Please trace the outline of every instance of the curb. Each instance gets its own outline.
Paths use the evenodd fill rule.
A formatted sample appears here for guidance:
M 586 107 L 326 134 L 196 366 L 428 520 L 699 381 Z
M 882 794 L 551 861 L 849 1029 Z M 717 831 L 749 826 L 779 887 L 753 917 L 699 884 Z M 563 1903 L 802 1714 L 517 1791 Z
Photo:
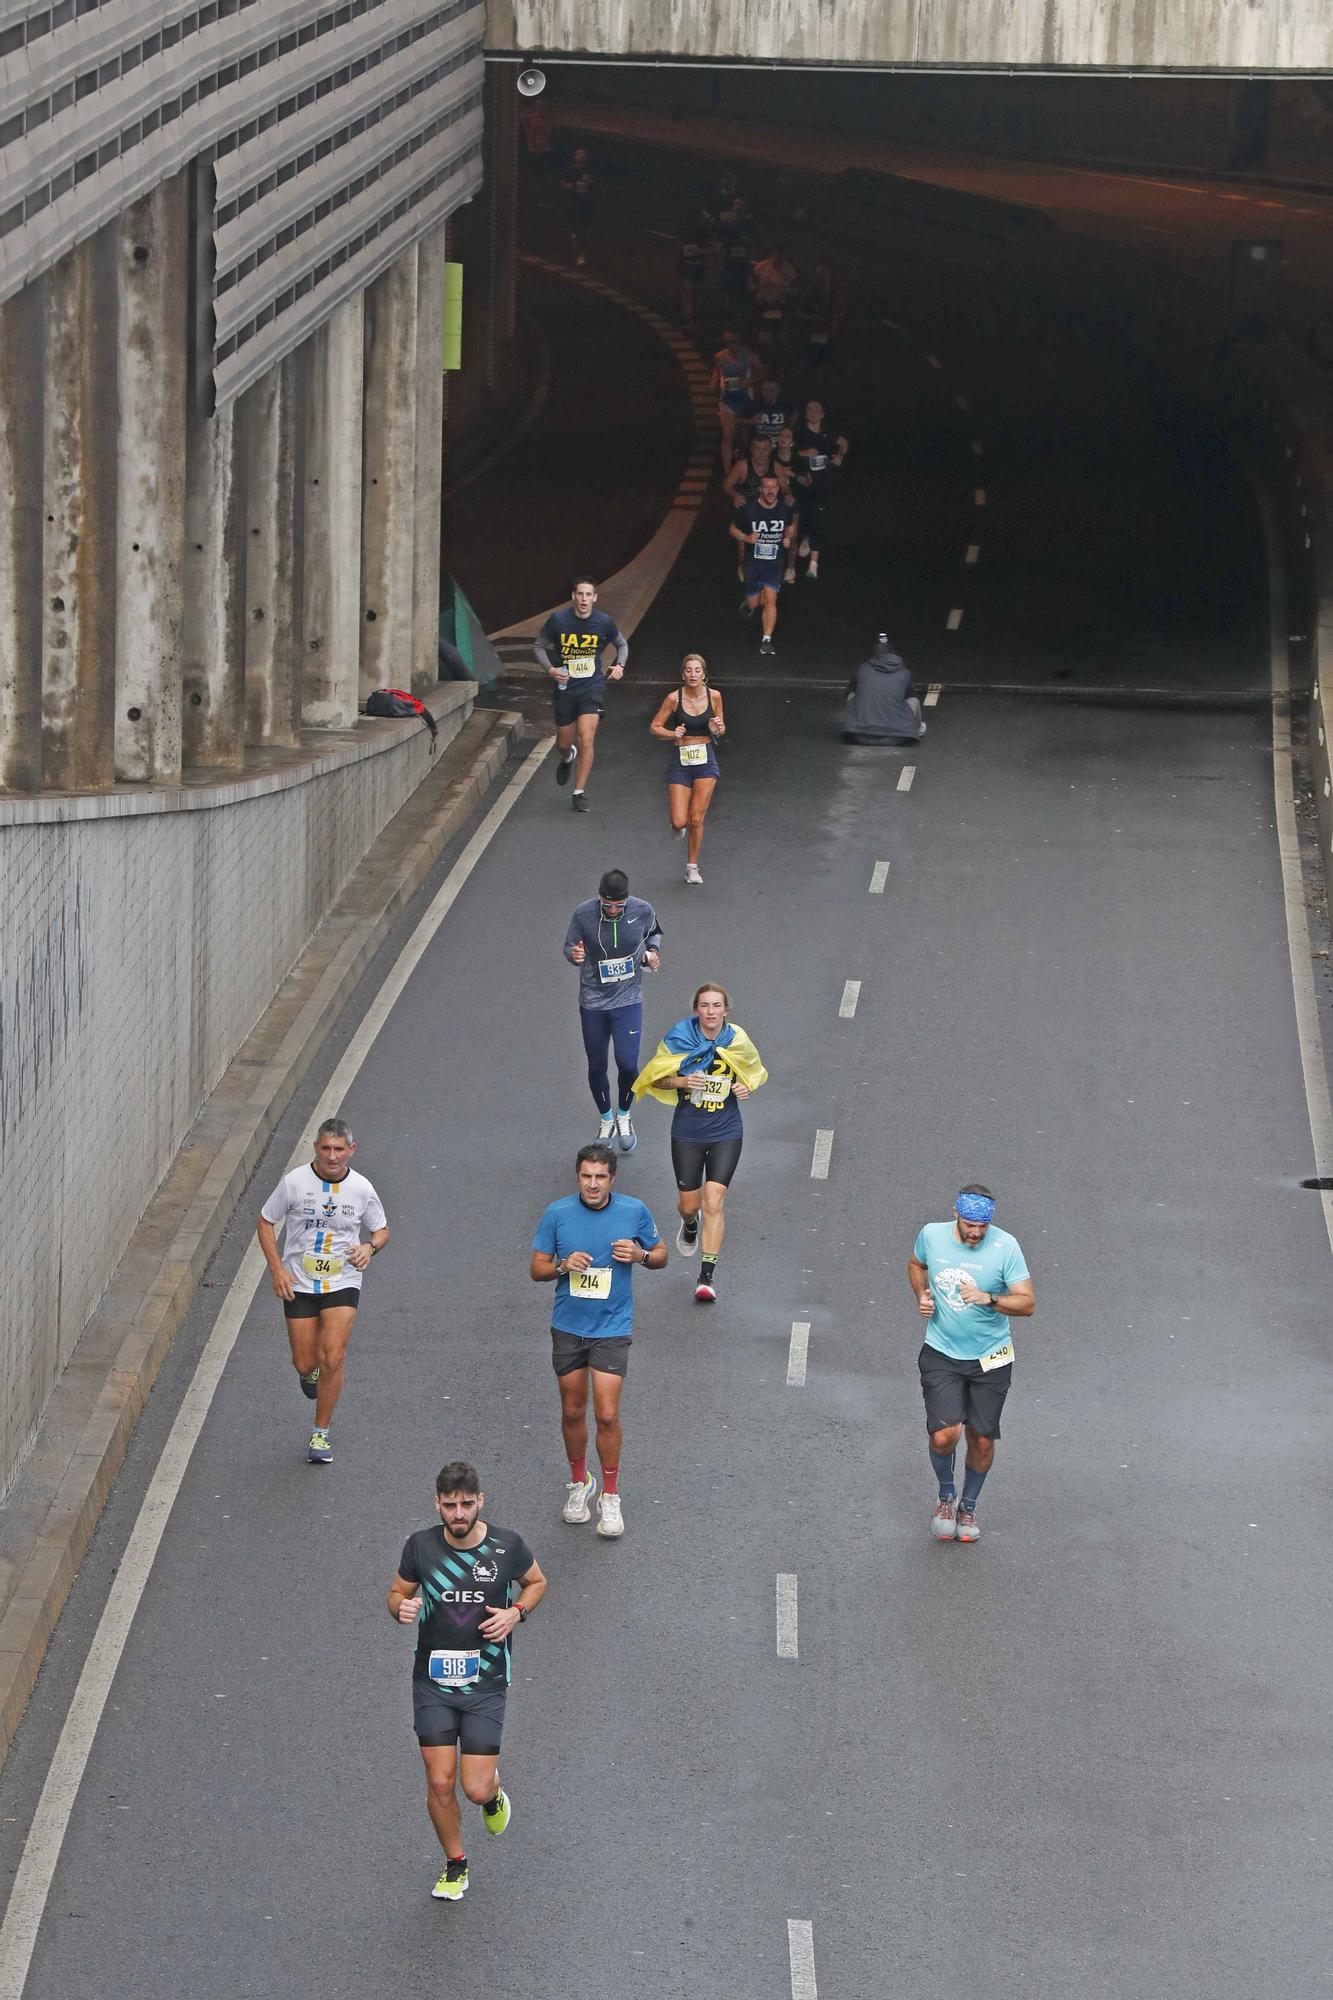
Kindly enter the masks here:
M 471 716 L 431 773 L 381 833 L 203 1106 L 126 1249 L 118 1271 L 65 1369 L 4 1508 L 10 1524 L 0 1578 L 0 1768 L 6 1758 L 41 1667 L 47 1646 L 153 1383 L 254 1168 L 325 1037 L 340 993 L 355 983 L 453 835 L 461 828 L 504 769 L 523 729 L 522 717 L 508 710 Z
M 666 516 L 643 550 L 598 587 L 599 602 L 629 637 L 646 613 L 675 564 L 703 506 L 717 458 L 715 398 L 710 389 L 711 371 L 689 339 L 659 312 L 595 277 L 590 277 L 544 258 L 524 255 L 522 264 L 581 287 L 631 313 L 671 350 L 689 386 L 693 419 L 692 439 L 685 469 Z M 563 602 L 487 635 L 499 654 L 506 672 L 530 671 L 546 680 L 545 672 L 531 661 L 531 643 L 551 612 L 563 608 Z

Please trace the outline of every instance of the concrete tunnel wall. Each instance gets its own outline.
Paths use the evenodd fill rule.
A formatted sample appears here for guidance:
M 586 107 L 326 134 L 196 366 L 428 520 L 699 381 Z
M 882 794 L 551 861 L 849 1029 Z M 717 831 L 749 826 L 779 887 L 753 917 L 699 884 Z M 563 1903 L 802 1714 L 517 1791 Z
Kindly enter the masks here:
M 876 64 L 910 67 L 1109 68 L 1220 72 L 1306 73 L 1333 70 L 1333 12 L 1323 0 L 1013 0 L 1005 6 L 990 0 L 715 0 L 706 8 L 681 0 L 487 0 L 488 50 L 638 57 L 707 58 L 758 62 Z

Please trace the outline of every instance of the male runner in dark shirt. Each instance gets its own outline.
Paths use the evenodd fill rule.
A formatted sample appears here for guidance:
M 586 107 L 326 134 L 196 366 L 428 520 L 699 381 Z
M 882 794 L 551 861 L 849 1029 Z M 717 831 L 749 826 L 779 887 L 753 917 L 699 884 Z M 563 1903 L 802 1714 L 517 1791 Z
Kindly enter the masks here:
M 395 1621 L 418 1626 L 413 1675 L 414 1722 L 427 1774 L 428 1810 L 445 1855 L 445 1867 L 432 1892 L 437 1899 L 461 1900 L 469 1885 L 455 1785 L 460 1761 L 464 1793 L 482 1808 L 487 1833 L 499 1836 L 510 1823 L 511 1804 L 498 1779 L 498 1760 L 510 1672 L 510 1635 L 543 1598 L 547 1581 L 522 1537 L 480 1519 L 484 1498 L 475 1468 L 454 1460 L 438 1474 L 436 1500 L 440 1523 L 409 1535 L 386 1601 Z
M 573 810 L 587 812 L 585 788 L 594 758 L 594 743 L 601 712 L 606 681 L 621 679 L 628 656 L 628 643 L 612 617 L 595 609 L 598 588 L 590 576 L 575 579 L 570 607 L 552 613 L 542 626 L 535 644 L 536 659 L 548 671 L 553 683 L 553 707 L 558 755 L 555 773 L 557 784 L 564 785 L 574 769 Z M 601 656 L 608 645 L 616 647 L 615 661 L 604 673 Z
M 778 592 L 783 580 L 786 555 L 792 540 L 794 519 L 793 508 L 781 498 L 777 476 L 768 473 L 760 482 L 757 497 L 740 508 L 728 531 L 742 546 L 742 568 L 745 593 L 741 609 L 749 616 L 762 603 L 762 637 L 760 651 L 766 658 L 774 653 L 773 635 L 776 625 Z

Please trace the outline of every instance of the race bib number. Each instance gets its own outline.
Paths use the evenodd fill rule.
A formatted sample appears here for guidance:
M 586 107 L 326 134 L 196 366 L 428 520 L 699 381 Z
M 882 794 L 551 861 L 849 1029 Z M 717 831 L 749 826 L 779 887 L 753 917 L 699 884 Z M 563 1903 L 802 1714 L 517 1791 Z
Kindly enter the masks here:
M 480 1649 L 460 1651 L 432 1650 L 428 1660 L 428 1678 L 439 1686 L 452 1689 L 461 1689 L 474 1684 L 479 1680 L 480 1664 Z
M 1014 1348 L 1012 1338 L 1008 1337 L 987 1353 L 979 1358 L 979 1365 L 984 1373 L 1012 1363 L 1014 1359 Z
M 827 469 L 829 462 L 828 454 L 813 453 L 808 456 L 807 463 L 811 471 L 819 472 Z
M 593 677 L 597 671 L 598 659 L 594 654 L 579 653 L 568 656 L 564 663 L 571 678 L 580 679 Z
M 762 313 L 763 319 L 767 321 L 779 321 L 783 316 L 781 308 L 765 308 Z
M 679 747 L 679 758 L 682 766 L 691 767 L 699 767 L 706 766 L 708 761 L 708 745 L 703 743 L 691 744 L 681 743 Z
M 709 1076 L 705 1083 L 689 1093 L 691 1104 L 698 1108 L 717 1110 L 724 1104 L 731 1092 L 732 1080 L 729 1075 Z
M 631 979 L 634 974 L 634 962 L 632 954 L 620 957 L 603 959 L 598 962 L 598 971 L 601 982 L 605 984 L 622 982 Z
M 570 1297 L 591 1300 L 604 1300 L 610 1297 L 612 1278 L 611 1267 L 589 1267 L 581 1270 L 570 1270 L 568 1276 Z
M 343 1269 L 343 1260 L 341 1256 L 309 1252 L 304 1254 L 302 1261 L 303 1270 L 308 1277 L 315 1280 L 331 1280 L 341 1276 Z
M 767 537 L 760 537 L 754 545 L 753 552 L 755 559 L 766 561 L 777 559 L 781 546 L 781 538 Z

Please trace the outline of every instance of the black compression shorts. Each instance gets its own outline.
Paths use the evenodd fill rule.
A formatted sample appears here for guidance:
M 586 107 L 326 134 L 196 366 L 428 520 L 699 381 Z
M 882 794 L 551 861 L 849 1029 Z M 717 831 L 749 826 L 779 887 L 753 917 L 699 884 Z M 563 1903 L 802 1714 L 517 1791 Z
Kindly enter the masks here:
M 676 1139 L 671 1139 L 671 1157 L 678 1190 L 695 1191 L 707 1180 L 729 1186 L 741 1156 L 743 1138 L 738 1136 L 709 1143 Z
M 458 1690 L 442 1688 L 425 1676 L 414 1674 L 412 1685 L 415 1732 L 425 1747 L 445 1747 L 457 1744 L 462 1755 L 495 1755 L 500 1751 L 507 1687 L 483 1688 L 466 1695 Z
M 293 1298 L 283 1301 L 284 1314 L 289 1319 L 318 1317 L 325 1309 L 345 1308 L 358 1309 L 361 1295 L 360 1287 L 347 1287 L 321 1294 L 297 1293 Z

